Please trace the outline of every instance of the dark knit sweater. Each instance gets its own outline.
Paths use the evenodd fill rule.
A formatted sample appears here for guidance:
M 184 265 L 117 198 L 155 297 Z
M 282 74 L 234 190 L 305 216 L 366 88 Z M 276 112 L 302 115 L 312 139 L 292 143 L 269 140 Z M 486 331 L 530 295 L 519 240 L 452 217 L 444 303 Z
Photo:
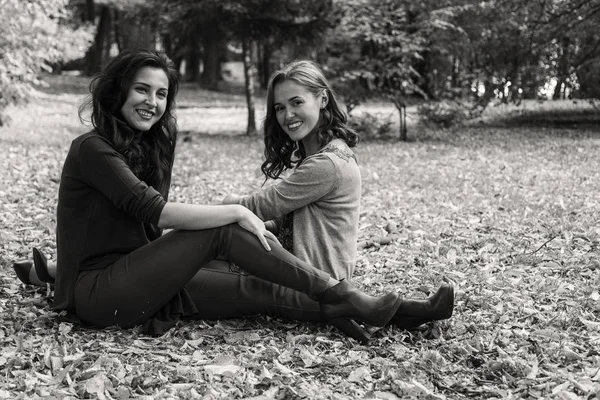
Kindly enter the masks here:
M 145 245 L 160 236 L 160 230 L 157 226 L 161 212 L 166 202 L 160 193 L 135 176 L 123 158 L 109 141 L 93 132 L 79 136 L 73 141 L 64 164 L 61 177 L 57 210 L 57 237 L 58 269 L 55 290 L 54 309 L 74 311 L 74 287 L 79 271 L 104 268 L 125 255 Z

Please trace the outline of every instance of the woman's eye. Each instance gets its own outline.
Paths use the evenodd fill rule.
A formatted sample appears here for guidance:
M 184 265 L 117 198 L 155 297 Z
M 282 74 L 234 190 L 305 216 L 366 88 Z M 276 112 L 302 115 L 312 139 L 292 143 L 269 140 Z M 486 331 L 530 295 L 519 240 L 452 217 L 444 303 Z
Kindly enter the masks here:
M 136 87 L 138 88 L 134 89 L 140 93 L 145 93 L 146 91 L 147 90 L 143 87 Z
M 167 94 L 163 92 L 159 92 L 157 95 L 157 97 L 161 98 L 162 99 L 166 98 L 167 96 Z
M 302 101 L 296 101 L 292 104 L 294 104 L 294 106 L 298 106 L 302 104 Z
M 280 112 L 281 111 L 285 109 L 282 107 L 275 107 L 275 111 L 278 112 Z

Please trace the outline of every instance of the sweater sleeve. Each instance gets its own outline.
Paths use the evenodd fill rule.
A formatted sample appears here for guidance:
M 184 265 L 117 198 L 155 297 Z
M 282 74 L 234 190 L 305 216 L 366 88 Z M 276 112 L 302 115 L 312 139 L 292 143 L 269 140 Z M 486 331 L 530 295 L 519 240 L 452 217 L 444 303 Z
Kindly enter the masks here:
M 307 158 L 288 178 L 252 195 L 246 196 L 240 200 L 240 204 L 248 208 L 263 220 L 270 220 L 282 217 L 292 211 L 296 210 L 319 200 L 332 190 L 337 180 L 337 170 L 334 163 L 327 155 L 319 154 Z
M 83 180 L 92 187 L 107 197 L 114 206 L 142 222 L 157 225 L 163 208 L 166 202 L 156 190 L 137 178 L 126 163 L 123 157 L 104 138 L 97 136 L 91 136 L 80 144 L 78 163 Z

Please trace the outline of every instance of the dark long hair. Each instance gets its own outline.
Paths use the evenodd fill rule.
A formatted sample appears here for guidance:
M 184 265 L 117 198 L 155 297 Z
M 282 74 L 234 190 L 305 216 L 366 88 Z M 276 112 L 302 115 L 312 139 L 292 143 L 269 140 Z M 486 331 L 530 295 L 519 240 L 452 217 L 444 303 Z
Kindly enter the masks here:
M 264 125 L 265 160 L 261 167 L 263 174 L 268 178 L 277 179 L 284 170 L 292 167 L 295 163 L 300 162 L 306 157 L 305 149 L 301 142 L 298 142 L 298 154 L 294 155 L 294 143 L 282 129 L 277 121 L 274 103 L 274 90 L 276 85 L 285 81 L 291 80 L 305 87 L 316 96 L 326 90 L 328 97 L 328 101 L 325 107 L 320 112 L 319 121 L 316 128 L 321 148 L 335 138 L 343 139 L 350 148 L 357 145 L 359 141 L 359 135 L 347 125 L 348 116 L 340 107 L 335 93 L 320 69 L 314 62 L 303 60 L 290 63 L 274 73 L 270 79 L 267 91 L 267 107 Z M 296 155 L 299 159 L 293 159 Z
M 78 109 L 81 120 L 85 111 L 91 108 L 91 122 L 97 133 L 110 141 L 124 158 L 135 175 L 161 193 L 167 199 L 178 130 L 174 110 L 179 78 L 174 64 L 164 53 L 141 49 L 122 52 L 105 67 L 101 74 L 93 79 L 89 87 L 91 98 Z M 121 110 L 137 72 L 144 67 L 161 68 L 167 76 L 169 84 L 165 111 L 161 118 L 146 132 L 136 132 L 123 118 Z

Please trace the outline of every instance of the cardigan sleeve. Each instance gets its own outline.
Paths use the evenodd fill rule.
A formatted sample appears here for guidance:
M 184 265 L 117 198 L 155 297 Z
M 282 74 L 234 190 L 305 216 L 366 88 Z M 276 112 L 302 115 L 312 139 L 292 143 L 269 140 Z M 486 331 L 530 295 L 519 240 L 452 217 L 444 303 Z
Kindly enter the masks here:
M 157 225 L 163 208 L 166 202 L 158 191 L 136 177 L 131 170 L 120 153 L 107 141 L 103 138 L 98 136 L 91 136 L 81 143 L 79 151 L 78 164 L 82 178 L 92 187 L 107 197 L 114 206 L 142 222 Z
M 293 211 L 315 202 L 331 192 L 338 179 L 335 164 L 327 155 L 319 154 L 307 158 L 288 178 L 261 191 L 249 196 L 242 197 L 240 204 L 248 208 L 263 220 L 270 220 L 279 218 Z

